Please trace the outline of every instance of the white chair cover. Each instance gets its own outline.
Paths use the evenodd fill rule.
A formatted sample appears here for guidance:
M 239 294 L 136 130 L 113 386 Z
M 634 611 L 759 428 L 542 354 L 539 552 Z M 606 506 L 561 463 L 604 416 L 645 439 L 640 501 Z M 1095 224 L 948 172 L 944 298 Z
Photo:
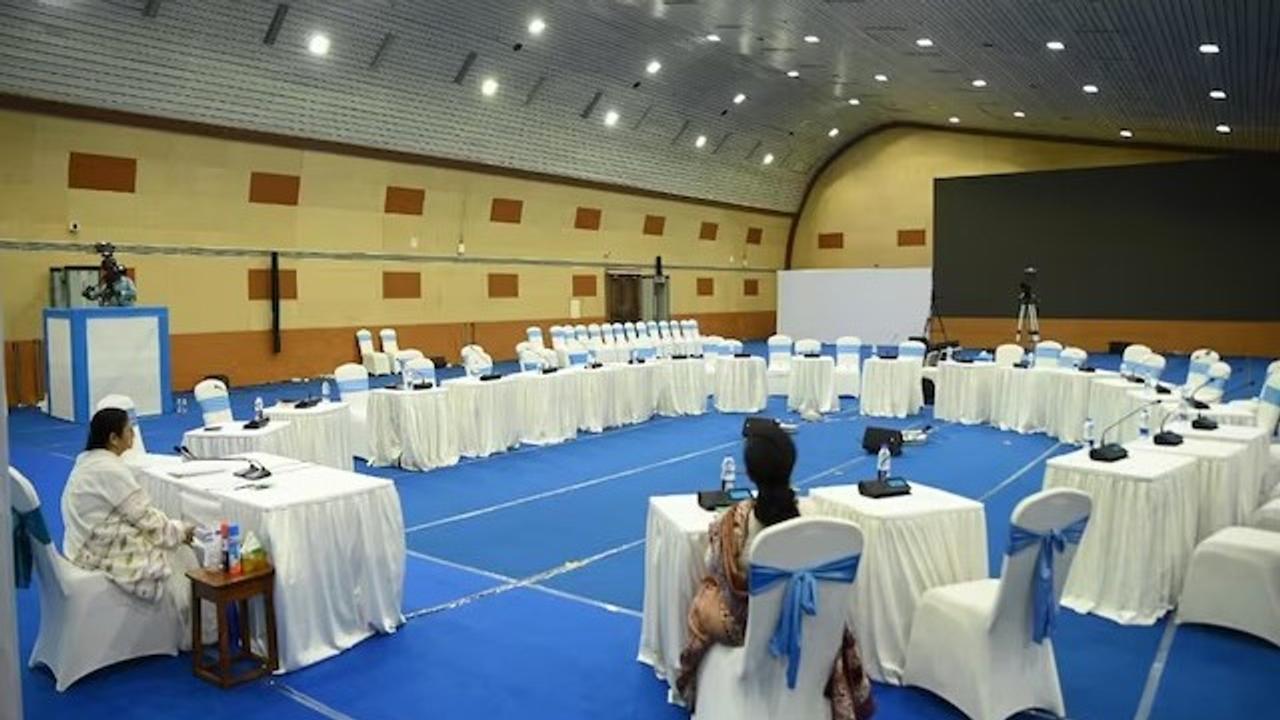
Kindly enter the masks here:
M 367 461 L 370 456 L 368 421 L 369 373 L 363 366 L 353 363 L 346 363 L 335 368 L 334 376 L 339 398 L 348 405 L 351 419 L 351 442 L 353 455 Z
M 1280 533 L 1249 527 L 1223 528 L 1202 542 L 1193 553 L 1178 606 L 1177 623 L 1201 623 L 1230 628 L 1260 637 L 1280 647 Z
M 177 655 L 183 635 L 183 627 L 173 598 L 165 597 L 158 602 L 147 602 L 123 591 L 103 573 L 82 570 L 67 560 L 56 550 L 43 519 L 40 500 L 32 483 L 14 468 L 9 467 L 11 510 L 21 519 L 21 528 L 15 529 L 32 550 L 33 569 L 39 592 L 40 626 L 28 667 L 46 666 L 55 677 L 57 691 L 62 692 L 81 678 L 98 669 L 130 659 L 152 655 Z
M 1196 389 L 1208 379 L 1209 371 L 1212 365 L 1220 360 L 1218 353 L 1210 349 L 1203 348 L 1195 350 L 1190 356 L 1187 375 L 1183 386 L 1192 390 Z
M 862 532 L 853 522 L 824 518 L 797 518 L 762 530 L 752 543 L 749 552 L 753 588 L 743 646 L 733 647 L 717 644 L 705 655 L 699 670 L 695 720 L 774 720 L 782 718 L 830 718 L 830 702 L 824 692 L 843 638 L 852 579 L 863 548 Z M 800 627 L 793 629 L 797 644 L 787 643 L 781 614 L 798 614 Z M 798 609 L 804 584 L 811 586 L 814 614 L 808 615 Z M 795 671 L 789 672 L 790 654 L 772 652 L 773 644 L 795 648 Z
M 605 338 L 601 325 L 594 323 L 587 325 L 588 335 L 588 341 L 598 347 L 603 344 L 612 344 L 612 337 Z
M 1162 355 L 1155 353 L 1149 353 L 1141 360 L 1140 365 L 1136 368 L 1136 372 L 1145 379 L 1153 383 L 1158 383 L 1166 365 L 1166 360 Z
M 424 356 L 421 351 L 414 349 L 406 349 L 395 352 L 394 359 L 394 368 L 395 372 L 399 373 L 411 362 L 415 360 L 422 359 Z
M 1276 434 L 1277 424 L 1280 419 L 1280 372 L 1275 372 L 1268 377 L 1260 398 L 1257 411 L 1257 425 L 1272 435 Z
M 743 343 L 739 340 L 730 338 L 731 339 L 725 339 L 722 344 L 723 354 L 730 355 L 736 355 L 742 353 L 744 349 Z
M 898 350 L 898 360 L 902 361 L 915 362 L 923 365 L 926 347 L 923 342 L 912 340 L 899 343 Z
M 1139 364 L 1152 351 L 1148 346 L 1140 344 L 1131 344 L 1124 349 L 1122 356 L 1122 361 L 1120 367 L 1120 374 L 1127 376 L 1135 376 L 1140 374 Z
M 1194 386 L 1188 386 L 1187 391 L 1195 391 L 1195 399 L 1207 403 L 1217 403 L 1221 401 L 1232 372 L 1232 368 L 1227 362 L 1215 361 L 1210 366 L 1206 375 L 1200 378 Z
M 636 325 L 633 321 L 628 321 L 623 324 L 624 331 L 624 335 L 627 341 L 633 342 L 638 338 Z
M 576 324 L 573 329 L 573 334 L 574 338 L 585 345 L 589 344 L 591 338 L 589 334 L 587 326 L 583 324 Z
M 1081 348 L 1075 347 L 1067 347 L 1060 353 L 1058 361 L 1058 366 L 1064 368 L 1078 369 L 1084 366 L 1088 357 L 1088 353 Z
M 841 336 L 836 339 L 836 362 L 834 372 L 834 380 L 838 396 L 853 397 L 859 397 L 861 382 L 861 340 L 855 336 Z
M 475 377 L 491 373 L 493 369 L 493 361 L 480 345 L 471 344 L 463 347 L 461 353 L 464 367 L 468 376 Z
M 913 618 L 904 676 L 905 684 L 922 687 L 944 698 L 975 720 L 1002 720 L 1024 709 L 1042 708 L 1064 717 L 1066 713 L 1059 683 L 1051 635 L 1061 593 L 1092 506 L 1088 495 L 1076 490 L 1059 488 L 1036 493 L 1022 500 L 1011 513 L 1012 532 L 1000 579 L 987 579 L 930 589 L 922 597 Z
M 380 330 L 379 335 L 383 352 L 393 359 L 400 350 L 396 331 L 392 328 L 384 328 Z
M 418 358 L 408 362 L 405 367 L 410 382 L 415 384 L 429 382 L 434 385 L 438 384 L 435 366 L 432 360 L 425 358 Z M 492 368 L 492 362 L 488 367 Z
M 1269 501 L 1257 509 L 1250 519 L 1250 526 L 1262 529 L 1280 533 L 1280 498 L 1276 498 Z
M 362 363 L 369 373 L 376 375 L 384 375 L 391 372 L 391 364 L 390 357 L 385 353 L 377 352 L 374 346 L 372 333 L 368 329 L 362 328 L 355 333 Z
M 194 389 L 194 397 L 201 410 L 205 426 L 221 425 L 234 422 L 227 388 L 220 380 L 212 379 L 206 379 L 197 384 Z
M 792 339 L 787 335 L 775 334 L 767 339 L 768 357 L 767 355 L 768 365 L 766 375 L 766 381 L 769 395 L 787 395 L 793 346 Z
M 803 339 L 795 342 L 795 355 L 805 355 L 820 354 L 822 347 L 820 342 L 815 339 Z
M 533 349 L 540 350 L 545 348 L 542 330 L 537 326 L 529 326 L 526 330 L 527 341 L 533 346 Z
M 134 429 L 134 440 L 132 448 L 122 456 L 126 459 L 138 459 L 147 454 L 141 426 L 138 423 L 137 418 L 136 405 L 130 397 L 119 394 L 110 394 L 105 396 L 97 403 L 95 411 L 99 411 L 106 408 L 116 408 L 126 412 Z
M 1020 346 L 1012 343 L 1007 343 L 997 347 L 995 353 L 995 365 L 1003 367 L 1010 367 L 1022 361 L 1025 353 L 1024 349 Z
M 528 342 L 524 342 L 516 344 L 516 356 L 521 372 L 539 371 L 546 366 L 545 358 L 541 351 Z
M 1063 348 L 1062 344 L 1055 341 L 1050 340 L 1040 342 L 1035 345 L 1035 366 L 1042 368 L 1054 368 L 1059 366 L 1059 358 Z
M 591 359 L 590 353 L 584 344 L 575 339 L 569 341 L 567 347 L 567 360 L 566 367 L 582 367 L 587 365 Z

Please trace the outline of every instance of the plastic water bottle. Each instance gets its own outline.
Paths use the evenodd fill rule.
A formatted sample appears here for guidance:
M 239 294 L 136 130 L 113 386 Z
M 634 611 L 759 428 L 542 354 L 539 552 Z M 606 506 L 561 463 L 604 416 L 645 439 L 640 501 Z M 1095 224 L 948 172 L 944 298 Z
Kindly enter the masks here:
M 243 570 L 241 559 L 241 541 L 240 532 L 238 524 L 232 523 L 229 527 L 227 543 L 228 574 L 234 576 L 241 575 Z
M 1028 369 L 1034 369 L 1036 362 L 1036 354 L 1033 349 L 1033 351 L 1026 354 L 1026 363 Z
M 264 416 L 264 402 L 260 395 L 254 399 L 254 416 L 256 420 L 262 420 Z
M 877 479 L 883 481 L 889 477 L 891 469 L 891 453 L 887 444 L 882 444 L 877 456 Z
M 401 387 L 406 390 L 411 388 L 409 368 L 405 367 L 401 367 Z
M 1150 411 L 1148 407 L 1143 407 L 1139 414 L 1139 434 L 1141 439 L 1145 440 L 1150 435 Z
M 733 489 L 735 485 L 736 465 L 733 457 L 730 455 L 723 458 L 721 469 L 721 490 L 727 492 Z
M 321 395 L 322 401 L 326 403 L 330 401 L 330 385 L 328 380 L 323 380 L 321 387 Z
M 1091 449 L 1095 447 L 1095 440 L 1094 436 L 1095 430 L 1095 424 L 1093 418 L 1089 417 L 1083 422 L 1082 435 L 1082 441 L 1084 445 Z

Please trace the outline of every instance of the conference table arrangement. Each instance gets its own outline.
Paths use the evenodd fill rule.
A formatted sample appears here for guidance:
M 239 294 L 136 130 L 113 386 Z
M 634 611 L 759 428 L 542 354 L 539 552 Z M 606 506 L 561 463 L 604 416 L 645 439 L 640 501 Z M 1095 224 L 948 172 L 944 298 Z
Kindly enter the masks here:
M 405 533 L 399 496 L 392 481 L 264 453 L 248 453 L 240 460 L 201 460 L 185 462 L 171 456 L 147 456 L 135 469 L 136 478 L 158 508 L 170 516 L 209 527 L 225 520 L 239 525 L 243 535 L 253 531 L 267 552 L 275 569 L 275 600 L 281 673 L 296 670 L 338 654 L 376 633 L 392 633 L 405 621 L 401 612 L 406 558 Z M 271 471 L 269 477 L 250 481 L 233 473 L 248 467 L 250 459 Z
M 194 456 L 201 458 L 218 458 L 250 452 L 262 452 L 284 457 L 303 458 L 303 443 L 298 426 L 287 420 L 277 420 L 259 428 L 248 428 L 244 421 L 235 421 L 220 425 L 197 428 L 184 433 L 182 443 Z
M 352 418 L 349 406 L 345 402 L 325 400 L 310 407 L 298 407 L 292 403 L 282 402 L 265 409 L 264 414 L 273 421 L 287 422 L 294 426 L 297 437 L 297 454 L 287 454 L 287 456 L 345 470 L 353 470 Z

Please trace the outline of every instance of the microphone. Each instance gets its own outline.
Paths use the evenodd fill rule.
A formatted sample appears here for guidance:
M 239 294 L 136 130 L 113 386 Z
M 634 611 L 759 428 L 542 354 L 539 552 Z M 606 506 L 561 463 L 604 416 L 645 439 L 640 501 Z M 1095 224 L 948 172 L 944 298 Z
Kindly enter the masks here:
M 1118 443 L 1103 444 L 1106 434 L 1134 415 L 1143 410 L 1163 402 L 1158 399 L 1152 401 L 1144 402 L 1103 429 L 1099 437 L 1100 446 L 1090 450 L 1089 456 L 1093 461 L 1108 462 L 1114 462 L 1128 457 L 1128 451 Z
M 194 460 L 198 459 L 188 447 L 184 445 L 179 445 L 172 448 L 186 461 Z
M 272 475 L 271 471 L 259 462 L 251 458 L 241 457 L 217 457 L 201 458 L 197 456 L 185 444 L 173 448 L 183 457 L 184 461 L 192 461 L 205 460 L 221 462 L 244 462 L 248 464 L 247 468 L 234 472 L 233 475 L 250 480 L 256 480 L 263 479 Z

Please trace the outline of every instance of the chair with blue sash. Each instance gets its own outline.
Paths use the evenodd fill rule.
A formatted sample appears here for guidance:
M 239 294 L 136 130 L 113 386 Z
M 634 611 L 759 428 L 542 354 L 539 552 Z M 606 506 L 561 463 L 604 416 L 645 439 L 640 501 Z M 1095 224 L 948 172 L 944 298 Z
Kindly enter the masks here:
M 1206 403 L 1212 404 L 1222 402 L 1227 383 L 1232 375 L 1232 367 L 1227 363 L 1219 360 L 1211 364 L 1205 376 L 1196 385 L 1185 388 L 1188 393 L 1194 392 L 1194 399 Z
M 416 358 L 425 356 L 421 351 L 410 348 L 401 348 L 398 344 L 398 336 L 397 331 L 393 328 L 384 328 L 379 331 L 379 336 L 383 352 L 392 360 L 391 372 L 399 372 L 402 366 L 396 365 L 396 361 L 401 357 L 400 353 L 403 351 L 414 353 Z
M 686 342 L 688 353 L 692 355 L 700 355 L 704 352 L 699 326 L 696 320 L 692 319 L 685 319 L 680 322 L 681 330 Z
M 996 348 L 994 361 L 997 366 L 1002 367 L 1012 367 L 1022 361 L 1026 352 L 1021 346 L 1011 343 L 1007 343 L 1001 345 Z
M 1268 377 L 1258 401 L 1258 408 L 1256 412 L 1257 426 L 1274 436 L 1277 430 L 1277 425 L 1280 420 L 1280 372 L 1275 372 Z M 1272 460 L 1273 464 L 1280 462 L 1280 457 L 1277 457 L 1277 451 L 1280 446 L 1273 442 L 1271 448 Z
M 1136 374 L 1140 377 L 1150 386 L 1154 386 L 1158 385 L 1167 363 L 1163 355 L 1153 352 L 1146 355 L 1136 367 Z
M 578 368 L 586 366 L 591 360 L 591 354 L 585 345 L 575 339 L 567 342 L 567 366 L 571 368 Z
M 1149 346 L 1141 344 L 1132 344 L 1125 347 L 1122 355 L 1122 359 L 1119 370 L 1121 375 L 1127 377 L 1136 377 L 1141 376 L 1141 363 L 1144 358 L 1152 352 Z
M 766 381 L 769 395 L 787 395 L 789 388 L 789 382 L 793 352 L 793 341 L 791 337 L 783 334 L 776 334 L 767 338 L 767 362 Z
M 708 375 L 714 375 L 716 371 L 716 367 L 717 359 L 723 356 L 725 351 L 723 344 L 724 338 L 717 335 L 710 335 L 708 336 L 701 336 L 700 341 L 702 345 L 702 353 L 705 363 L 706 370 Z M 709 391 L 712 387 L 708 385 Z
M 493 362 L 491 356 L 479 345 L 472 344 L 464 346 L 461 350 L 461 357 L 467 377 L 477 377 L 491 373 L 493 369 Z
M 861 530 L 851 522 L 826 518 L 798 518 L 763 529 L 750 545 L 749 613 L 742 647 L 716 645 L 707 652 L 698 671 L 695 720 L 755 720 L 830 717 L 830 700 L 823 694 L 842 643 L 853 581 L 864 543 Z
M 841 336 L 836 339 L 836 358 L 834 372 L 834 379 L 837 395 L 845 397 L 858 397 L 860 393 L 861 379 L 861 339 L 855 336 Z
M 1211 349 L 1201 348 L 1190 354 L 1187 375 L 1183 385 L 1188 392 L 1199 387 L 1208 379 L 1209 371 L 1213 364 L 1220 360 L 1219 354 Z
M 135 403 L 130 397 L 120 394 L 110 394 L 99 400 L 96 406 L 97 412 L 106 408 L 115 408 L 125 411 L 128 415 L 134 430 L 134 439 L 132 448 L 124 454 L 127 459 L 138 458 L 147 454 L 141 426 L 138 423 Z
M 370 456 L 368 432 L 368 420 L 367 411 L 369 392 L 369 372 L 360 364 L 346 363 L 335 368 L 334 375 L 339 399 L 348 405 L 351 421 L 351 442 L 353 456 L 367 460 Z
M 1035 366 L 1039 368 L 1055 368 L 1059 367 L 1059 361 L 1061 353 L 1063 349 L 1063 345 L 1057 341 L 1047 340 L 1036 343 L 1034 350 L 1035 360 Z
M 414 384 L 431 383 L 433 386 L 438 384 L 436 369 L 433 361 L 427 358 L 419 358 L 409 362 L 405 368 L 410 382 Z M 489 368 L 492 369 L 491 363 Z
M 209 378 L 197 383 L 194 389 L 194 397 L 201 410 L 204 426 L 210 426 L 228 424 L 235 421 L 231 410 L 229 394 L 225 384 L 220 380 Z
M 538 326 L 530 326 L 526 328 L 526 340 L 537 350 L 541 350 L 546 347 L 543 336 L 542 329 Z
M 1081 348 L 1072 346 L 1063 349 L 1059 355 L 1058 362 L 1058 367 L 1066 369 L 1079 369 L 1084 366 L 1088 358 L 1088 353 Z
M 357 344 L 362 363 L 369 373 L 375 375 L 384 375 L 391 372 L 391 358 L 386 354 L 375 350 L 372 333 L 367 328 L 361 328 L 356 333 Z
M 177 655 L 183 628 L 174 603 L 167 597 L 152 604 L 122 590 L 104 573 L 87 571 L 75 566 L 58 552 L 44 522 L 40 500 L 31 482 L 13 467 L 8 468 L 17 586 L 28 587 L 34 578 L 39 595 L 40 626 L 28 666 L 44 665 L 54 674 L 56 690 L 61 693 L 79 679 L 103 667 L 131 659 L 153 655 Z
M 1061 717 L 1066 715 L 1051 637 L 1056 623 L 1060 596 L 1078 547 L 1084 536 L 1092 506 L 1089 495 L 1074 489 L 1058 488 L 1035 493 L 1022 500 L 1012 511 L 1010 535 L 1001 577 L 932 588 L 920 596 L 912 622 L 904 672 L 904 684 L 921 687 L 942 697 L 975 720 L 1000 720 L 1036 707 Z
M 536 372 L 547 366 L 544 358 L 541 352 L 533 346 L 533 344 L 526 341 L 517 344 L 515 348 L 517 361 L 521 372 Z

